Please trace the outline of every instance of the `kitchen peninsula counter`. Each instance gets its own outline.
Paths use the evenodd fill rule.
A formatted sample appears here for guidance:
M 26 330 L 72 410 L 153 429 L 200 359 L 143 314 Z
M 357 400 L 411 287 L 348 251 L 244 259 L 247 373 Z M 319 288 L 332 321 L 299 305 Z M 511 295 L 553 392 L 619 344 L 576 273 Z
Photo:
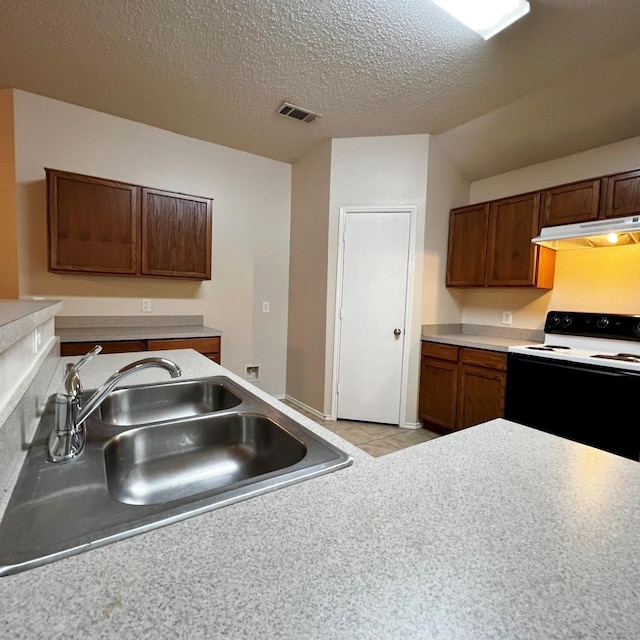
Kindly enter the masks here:
M 350 467 L 0 580 L 0 628 L 3 638 L 252 638 L 322 639 L 493 638 L 637 638 L 640 620 L 637 596 L 640 591 L 640 464 L 499 419 L 375 459 L 260 391 L 252 390 L 355 458 Z M 85 388 L 99 386 L 114 370 L 136 359 L 136 354 L 99 355 L 82 370 Z M 229 373 L 192 350 L 156 352 L 179 363 L 186 378 Z M 128 380 L 128 384 L 166 380 L 165 372 L 149 369 Z M 238 376 L 229 377 L 246 386 Z

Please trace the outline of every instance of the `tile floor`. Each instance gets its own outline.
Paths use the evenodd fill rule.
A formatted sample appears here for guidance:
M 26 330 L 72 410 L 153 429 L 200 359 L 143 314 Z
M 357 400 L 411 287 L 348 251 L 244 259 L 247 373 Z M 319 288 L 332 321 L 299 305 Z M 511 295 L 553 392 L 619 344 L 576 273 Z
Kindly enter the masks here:
M 410 429 L 400 429 L 399 427 L 382 424 L 341 420 L 333 421 L 321 420 L 287 401 L 282 401 L 312 420 L 343 438 L 373 456 L 377 457 L 439 437 L 438 433 L 422 428 L 414 430 Z

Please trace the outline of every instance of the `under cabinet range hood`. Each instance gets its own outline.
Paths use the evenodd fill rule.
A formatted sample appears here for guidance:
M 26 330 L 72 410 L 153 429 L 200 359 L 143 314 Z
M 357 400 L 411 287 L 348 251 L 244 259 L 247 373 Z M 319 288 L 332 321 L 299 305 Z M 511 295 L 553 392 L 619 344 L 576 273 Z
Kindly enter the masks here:
M 539 236 L 533 238 L 531 242 L 556 250 L 565 250 L 619 246 L 623 246 L 640 243 L 640 216 L 630 216 L 628 217 L 548 227 L 542 228 Z

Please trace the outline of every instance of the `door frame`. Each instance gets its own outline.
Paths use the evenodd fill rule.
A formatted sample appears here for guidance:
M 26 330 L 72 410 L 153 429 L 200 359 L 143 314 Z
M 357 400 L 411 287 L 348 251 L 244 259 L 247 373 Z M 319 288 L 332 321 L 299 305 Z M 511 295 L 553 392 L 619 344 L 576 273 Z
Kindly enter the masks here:
M 349 214 L 386 213 L 410 213 L 409 250 L 407 266 L 407 286 L 404 316 L 404 338 L 402 357 L 399 423 L 399 427 L 404 427 L 406 422 L 406 403 L 408 383 L 408 373 L 411 347 L 410 342 L 407 338 L 411 333 L 406 329 L 411 317 L 412 310 L 416 246 L 416 234 L 418 205 L 395 205 L 389 206 L 374 205 L 370 206 L 341 206 L 339 215 L 338 250 L 334 320 L 333 362 L 331 384 L 331 409 L 329 419 L 334 422 L 337 418 L 339 357 L 341 334 L 340 311 L 342 304 L 342 297 L 346 217 Z

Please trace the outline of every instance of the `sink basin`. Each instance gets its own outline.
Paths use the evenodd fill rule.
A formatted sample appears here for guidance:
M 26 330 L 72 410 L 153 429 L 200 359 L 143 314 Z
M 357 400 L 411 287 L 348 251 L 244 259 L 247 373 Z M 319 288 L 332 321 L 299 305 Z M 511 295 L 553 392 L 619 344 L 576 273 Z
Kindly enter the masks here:
M 159 384 L 121 388 L 114 391 L 103 401 L 99 409 L 101 420 L 106 423 L 121 426 L 131 426 L 184 418 L 233 408 L 241 404 L 241 399 L 226 386 L 219 382 L 209 381 L 182 381 Z
M 0 526 L 0 576 L 12 574 L 141 533 L 348 466 L 353 459 L 293 419 L 224 375 L 189 381 L 170 382 L 118 389 L 105 399 L 101 410 L 88 417 L 85 449 L 77 459 L 58 465 L 47 461 L 45 442 L 54 422 L 54 397 L 50 398 L 24 462 Z
M 105 449 L 105 457 L 108 489 L 113 499 L 132 505 L 160 504 L 191 496 L 289 467 L 303 459 L 307 450 L 303 442 L 272 420 L 262 415 L 235 413 L 230 415 L 212 416 L 179 422 L 160 427 L 152 426 L 135 429 L 113 439 Z

